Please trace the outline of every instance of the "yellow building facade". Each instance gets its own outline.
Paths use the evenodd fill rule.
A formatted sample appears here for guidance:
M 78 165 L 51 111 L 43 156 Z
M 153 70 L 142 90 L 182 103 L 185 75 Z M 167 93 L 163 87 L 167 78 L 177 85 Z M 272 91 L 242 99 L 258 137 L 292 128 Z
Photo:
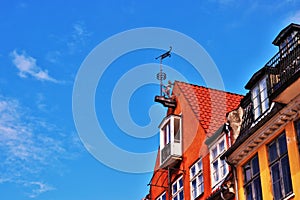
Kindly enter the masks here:
M 236 139 L 233 145 L 228 150 L 223 157 L 233 168 L 234 172 L 236 199 L 241 200 L 257 200 L 261 199 L 268 200 L 279 200 L 300 199 L 300 25 L 296 24 L 291 24 L 280 32 L 273 42 L 273 44 L 279 47 L 278 53 L 258 71 L 253 75 L 245 87 L 249 92 L 242 100 L 240 106 L 243 110 L 242 124 L 235 137 Z

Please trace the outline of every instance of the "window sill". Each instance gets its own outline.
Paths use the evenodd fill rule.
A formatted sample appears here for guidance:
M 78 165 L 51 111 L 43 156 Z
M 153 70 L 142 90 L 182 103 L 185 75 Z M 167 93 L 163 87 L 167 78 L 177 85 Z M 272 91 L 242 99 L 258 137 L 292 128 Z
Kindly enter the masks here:
M 289 200 L 293 198 L 294 196 L 295 198 L 295 194 L 293 193 L 291 193 L 291 194 L 287 196 L 284 198 L 282 199 L 285 200 Z

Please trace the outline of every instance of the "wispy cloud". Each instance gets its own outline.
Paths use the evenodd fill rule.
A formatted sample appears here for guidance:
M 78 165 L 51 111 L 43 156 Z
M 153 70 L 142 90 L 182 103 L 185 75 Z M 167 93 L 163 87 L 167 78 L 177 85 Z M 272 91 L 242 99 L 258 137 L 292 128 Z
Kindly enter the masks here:
M 286 21 L 288 22 L 286 23 L 300 23 L 300 10 L 299 10 L 295 12 L 294 12 L 291 14 L 290 15 Z
M 26 54 L 25 52 L 19 53 L 15 50 L 12 53 L 11 51 L 12 61 L 15 66 L 16 66 L 19 71 L 19 73 L 18 73 L 20 77 L 25 78 L 29 76 L 31 76 L 41 81 L 48 81 L 56 83 L 60 82 L 59 81 L 49 75 L 47 70 L 44 70 L 39 67 L 36 62 L 36 59 Z
M 0 171 L 0 184 L 9 183 L 17 184 L 22 187 L 29 197 L 33 198 L 45 192 L 56 189 L 40 177 L 52 170 L 58 172 L 62 165 L 62 160 L 66 159 L 70 159 L 74 157 L 74 153 L 68 153 L 78 148 L 78 140 L 74 139 L 77 136 L 74 134 L 70 136 L 63 134 L 59 128 L 52 124 L 47 123 L 46 121 L 32 116 L 32 114 L 29 109 L 22 107 L 17 100 L 6 98 L 0 95 Z
M 44 183 L 42 182 L 35 181 L 31 182 L 25 183 L 25 186 L 29 187 L 33 187 L 34 189 L 27 195 L 31 198 L 35 198 L 41 194 L 49 191 L 55 190 L 55 188 Z
M 88 31 L 84 22 L 82 21 L 77 21 L 74 25 L 73 23 L 71 36 L 67 44 L 69 49 L 70 53 L 75 53 L 76 51 L 80 51 L 81 47 L 86 45 L 87 42 L 89 37 L 93 34 L 92 33 Z

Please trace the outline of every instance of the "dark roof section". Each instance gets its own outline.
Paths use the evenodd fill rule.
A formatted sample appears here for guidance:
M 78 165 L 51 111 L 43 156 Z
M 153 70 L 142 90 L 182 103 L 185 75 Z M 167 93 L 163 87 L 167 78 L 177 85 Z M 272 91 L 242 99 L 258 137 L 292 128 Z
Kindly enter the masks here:
M 295 30 L 296 30 L 300 31 L 300 25 L 298 24 L 292 23 L 289 25 L 280 32 L 277 37 L 276 37 L 272 43 L 273 44 L 277 46 L 279 46 L 283 39 L 287 38 L 285 37 L 287 36 Z
M 226 128 L 226 124 L 223 124 L 212 136 L 207 138 L 205 142 L 206 145 L 209 145 L 214 141 L 224 132 Z
M 255 132 L 275 115 L 285 106 L 283 104 L 275 103 L 275 104 L 271 111 L 263 118 L 254 126 L 249 129 L 245 129 L 244 131 L 241 131 L 236 141 L 221 157 L 221 159 L 225 159 L 225 157 L 229 157 L 233 152 Z
M 267 70 L 266 71 L 266 67 L 264 67 L 262 68 L 253 75 L 245 86 L 245 89 L 249 89 L 248 90 L 252 89 L 253 85 L 254 85 L 265 75 Z

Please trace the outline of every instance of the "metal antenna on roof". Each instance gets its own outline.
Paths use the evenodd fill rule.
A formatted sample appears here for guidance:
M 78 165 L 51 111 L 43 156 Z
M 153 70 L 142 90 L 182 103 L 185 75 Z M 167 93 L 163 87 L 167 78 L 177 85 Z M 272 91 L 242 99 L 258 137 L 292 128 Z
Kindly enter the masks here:
M 156 77 L 160 82 L 160 96 L 162 96 L 163 86 L 163 80 L 167 79 L 166 78 L 166 73 L 163 72 L 162 65 L 162 60 L 167 57 L 171 57 L 171 53 L 172 47 L 170 47 L 170 50 L 163 54 L 155 58 L 156 59 L 160 58 L 160 72 L 156 74 L 158 75 Z

